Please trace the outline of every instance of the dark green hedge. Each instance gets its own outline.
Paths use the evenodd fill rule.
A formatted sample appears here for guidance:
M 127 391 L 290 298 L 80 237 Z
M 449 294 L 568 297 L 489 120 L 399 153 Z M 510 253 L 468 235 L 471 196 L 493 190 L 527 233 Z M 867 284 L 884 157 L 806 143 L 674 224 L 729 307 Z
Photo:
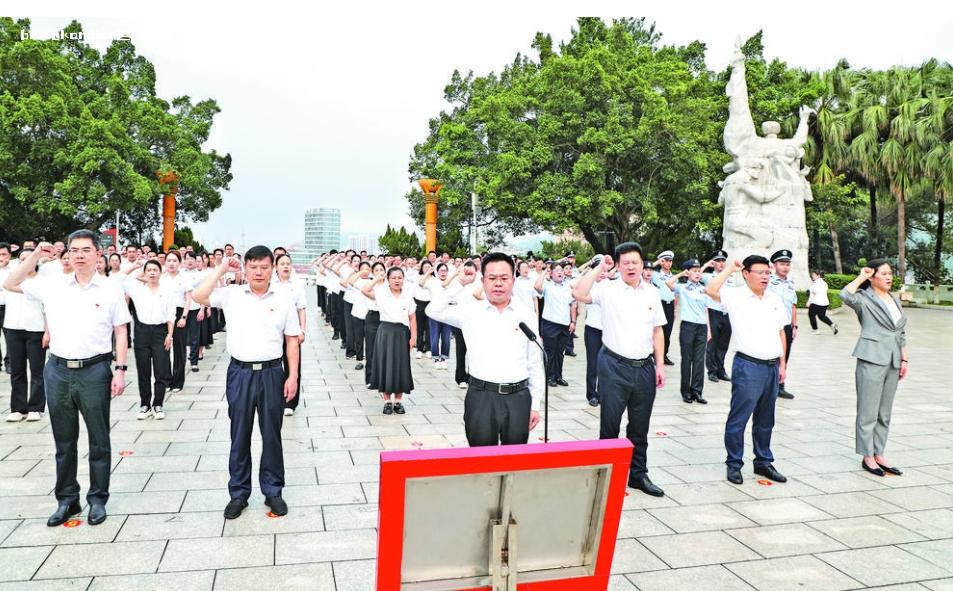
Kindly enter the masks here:
M 832 310 L 841 307 L 842 303 L 839 293 L 840 289 L 828 289 L 828 296 L 830 303 L 829 309 Z M 807 302 L 809 295 L 808 291 L 798 291 L 797 294 L 798 298 L 797 305 L 798 308 L 807 308 Z

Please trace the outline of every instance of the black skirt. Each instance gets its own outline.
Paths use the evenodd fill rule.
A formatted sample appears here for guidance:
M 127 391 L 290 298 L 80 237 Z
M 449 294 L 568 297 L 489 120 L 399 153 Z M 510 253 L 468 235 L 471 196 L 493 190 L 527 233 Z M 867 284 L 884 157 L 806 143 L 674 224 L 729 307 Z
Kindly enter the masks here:
M 409 327 L 401 323 L 385 322 L 381 321 L 374 342 L 374 350 L 370 380 L 370 388 L 386 394 L 410 393 L 414 388 L 411 370 L 410 350 L 409 346 L 410 334 Z

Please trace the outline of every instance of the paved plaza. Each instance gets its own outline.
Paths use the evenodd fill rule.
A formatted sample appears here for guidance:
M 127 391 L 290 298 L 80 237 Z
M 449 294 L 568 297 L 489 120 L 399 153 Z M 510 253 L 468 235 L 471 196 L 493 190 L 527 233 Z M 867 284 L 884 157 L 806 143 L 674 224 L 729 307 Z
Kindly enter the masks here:
M 362 371 L 355 371 L 312 308 L 309 335 L 303 349 L 303 407 L 283 424 L 289 515 L 269 519 L 256 483 L 248 510 L 237 520 L 225 522 L 229 425 L 224 397 L 225 369 L 224 335 L 219 335 L 198 372 L 187 375 L 186 388 L 166 401 L 167 420 L 136 421 L 138 400 L 133 373 L 126 394 L 112 402 L 113 472 L 107 522 L 92 528 L 82 514 L 79 526 L 48 528 L 44 522 L 54 508 L 54 451 L 49 422 L 0 424 L 0 589 L 119 589 L 230 590 L 263 588 L 356 591 L 374 588 L 379 451 L 466 445 L 462 425 L 463 394 L 447 371 L 435 371 L 428 360 L 414 361 L 415 390 L 405 416 L 382 416 L 380 399 L 365 388 Z M 722 437 L 731 386 L 705 382 L 706 406 L 681 402 L 677 368 L 667 367 L 668 383 L 656 399 L 649 449 L 650 476 L 667 494 L 659 500 L 632 490 L 626 495 L 610 589 L 647 591 L 688 589 L 829 591 L 864 588 L 953 591 L 953 386 L 948 376 L 953 359 L 953 313 L 907 309 L 911 372 L 898 391 L 886 457 L 906 471 L 902 477 L 877 478 L 862 471 L 853 449 L 854 396 L 852 351 L 859 329 L 853 313 L 844 309 L 832 316 L 841 326 L 840 336 L 809 334 L 806 316 L 791 359 L 788 387 L 797 399 L 779 400 L 773 444 L 777 467 L 790 481 L 765 487 L 752 475 L 749 447 L 743 487 L 726 483 Z M 553 440 L 591 439 L 598 435 L 598 410 L 587 406 L 584 393 L 585 355 L 580 327 L 576 358 L 567 358 L 567 387 L 551 391 L 550 432 Z M 9 412 L 9 376 L 0 373 L 0 409 Z M 88 467 L 80 461 L 80 482 L 86 494 Z M 535 444 L 542 435 L 542 424 L 530 437 Z M 678 362 L 677 338 L 671 356 Z

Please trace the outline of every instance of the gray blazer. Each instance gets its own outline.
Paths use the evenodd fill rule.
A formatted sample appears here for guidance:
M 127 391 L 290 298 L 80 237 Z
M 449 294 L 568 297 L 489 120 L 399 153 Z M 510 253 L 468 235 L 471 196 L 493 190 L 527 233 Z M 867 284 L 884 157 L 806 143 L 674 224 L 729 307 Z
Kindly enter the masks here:
M 860 290 L 853 294 L 849 293 L 846 287 L 839 292 L 843 303 L 855 311 L 861 326 L 861 333 L 852 355 L 862 360 L 879 365 L 890 365 L 895 368 L 900 368 L 901 348 L 906 345 L 905 327 L 907 319 L 897 298 L 892 295 L 902 315 L 895 325 L 890 313 L 870 287 Z

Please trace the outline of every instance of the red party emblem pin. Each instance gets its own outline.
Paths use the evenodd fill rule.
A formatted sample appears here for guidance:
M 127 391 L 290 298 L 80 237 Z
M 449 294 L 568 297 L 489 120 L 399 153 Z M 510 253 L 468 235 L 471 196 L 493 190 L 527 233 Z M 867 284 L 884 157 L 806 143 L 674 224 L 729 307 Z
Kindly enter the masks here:
M 120 457 L 128 457 L 134 455 L 134 452 L 130 450 L 124 450 L 119 452 Z
M 772 486 L 773 484 L 770 480 L 762 479 L 757 481 L 759 485 L 766 486 Z
M 663 431 L 659 431 L 655 433 L 658 436 L 662 437 L 666 437 L 668 434 L 668 433 Z
M 76 519 L 72 519 L 65 522 L 64 522 L 63 526 L 69 528 L 74 528 L 80 526 L 83 522 L 80 520 Z

